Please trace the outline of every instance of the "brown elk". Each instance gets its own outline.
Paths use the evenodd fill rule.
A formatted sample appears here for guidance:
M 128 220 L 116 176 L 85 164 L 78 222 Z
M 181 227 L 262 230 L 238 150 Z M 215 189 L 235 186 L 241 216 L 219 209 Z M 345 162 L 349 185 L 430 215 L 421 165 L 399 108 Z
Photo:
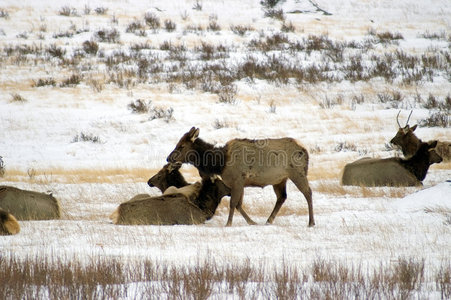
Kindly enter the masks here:
M 142 195 L 136 196 L 130 200 L 119 205 L 118 209 L 110 216 L 114 224 L 131 225 L 151 225 L 200 224 L 212 218 L 221 200 L 225 195 L 229 195 L 230 191 L 219 178 L 204 178 L 201 183 L 199 182 L 176 189 L 161 196 L 154 197 Z
M 423 181 L 427 173 L 429 166 L 434 163 L 438 163 L 442 161 L 441 157 L 432 149 L 436 146 L 437 142 L 436 141 L 429 143 L 422 143 L 416 153 L 409 159 L 403 159 L 395 157 L 383 159 L 363 158 L 356 161 L 345 166 L 342 177 L 342 185 L 371 186 L 413 186 L 422 185 L 421 181 Z
M 405 126 L 402 128 L 399 122 L 399 117 L 400 111 L 399 111 L 396 119 L 399 127 L 398 131 L 395 136 L 389 142 L 400 147 L 402 151 L 405 158 L 409 158 L 415 154 L 419 148 L 422 142 L 414 133 L 417 127 L 417 125 L 410 127 L 408 124 L 412 111 L 410 113 Z M 435 148 L 436 153 L 442 157 L 443 161 L 451 161 L 451 143 L 449 142 L 438 141 L 437 145 Z
M 8 186 L 0 186 L 0 207 L 12 214 L 19 220 L 42 220 L 59 219 L 61 214 L 59 203 L 51 194 L 40 193 L 32 191 L 24 190 Z
M 202 210 L 207 213 L 209 219 L 212 217 L 221 199 L 225 196 L 230 196 L 230 189 L 225 185 L 221 179 L 216 176 L 211 177 L 206 176 L 203 178 L 210 178 L 210 181 L 202 180 L 202 187 L 198 197 L 193 200 L 193 203 Z M 168 163 L 156 174 L 148 180 L 149 186 L 159 188 L 161 192 L 166 192 L 169 187 L 181 188 L 188 185 L 180 171 L 182 163 Z
M 147 183 L 151 187 L 155 187 L 159 188 L 162 193 L 169 187 L 172 186 L 179 188 L 185 186 L 189 184 L 182 175 L 179 170 L 182 164 L 180 163 L 168 163 L 156 174 L 149 179 Z
M 20 226 L 15 217 L 6 211 L 1 208 L 0 209 L 0 235 L 12 235 L 16 234 L 20 232 Z
M 247 215 L 242 206 L 244 187 L 252 186 L 261 187 L 272 185 L 277 198 L 275 206 L 267 221 L 268 225 L 272 223 L 282 205 L 287 198 L 286 189 L 286 183 L 289 178 L 304 195 L 308 203 L 309 215 L 309 227 L 315 224 L 313 215 L 312 194 L 307 178 L 309 156 L 307 150 L 291 138 L 254 140 L 244 139 L 232 139 L 223 147 L 216 147 L 198 138 L 199 128 L 192 127 L 190 131 L 184 134 L 168 157 L 167 162 L 174 162 L 191 163 L 197 168 L 202 176 L 215 174 L 220 175 L 225 184 L 231 188 L 230 210 L 226 226 L 231 226 L 235 209 L 239 211 L 248 224 L 257 224 Z

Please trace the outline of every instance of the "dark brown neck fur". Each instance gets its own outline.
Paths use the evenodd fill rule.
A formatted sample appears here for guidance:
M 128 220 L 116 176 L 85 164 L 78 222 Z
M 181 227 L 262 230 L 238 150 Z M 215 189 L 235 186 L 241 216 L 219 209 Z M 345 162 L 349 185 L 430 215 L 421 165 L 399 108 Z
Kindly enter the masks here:
M 429 155 L 428 150 L 429 152 L 428 144 L 422 143 L 419 148 L 415 155 L 410 158 L 406 160 L 402 159 L 400 161 L 401 165 L 410 172 L 420 181 L 424 180 L 426 176 L 429 166 L 430 166 Z
M 209 177 L 212 175 L 220 175 L 224 168 L 226 161 L 226 147 L 215 147 L 199 138 L 194 141 L 193 145 L 194 149 L 196 155 L 192 155 L 188 157 L 188 162 L 194 165 L 199 171 L 201 177 Z

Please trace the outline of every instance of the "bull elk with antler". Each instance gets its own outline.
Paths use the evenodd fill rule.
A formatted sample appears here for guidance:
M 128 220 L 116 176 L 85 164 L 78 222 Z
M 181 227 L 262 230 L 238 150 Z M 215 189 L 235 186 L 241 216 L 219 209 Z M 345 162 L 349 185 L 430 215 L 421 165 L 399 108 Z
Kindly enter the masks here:
M 401 111 L 399 111 L 396 118 L 397 123 L 399 127 L 397 134 L 389 142 L 400 147 L 405 157 L 408 158 L 412 157 L 418 150 L 422 142 L 414 133 L 417 127 L 417 125 L 410 127 L 408 123 L 412 114 L 412 110 L 410 113 L 407 120 L 406 124 L 403 128 L 399 121 L 399 116 Z M 434 149 L 439 156 L 442 157 L 443 161 L 451 161 L 451 143 L 444 141 L 438 141 L 437 145 Z

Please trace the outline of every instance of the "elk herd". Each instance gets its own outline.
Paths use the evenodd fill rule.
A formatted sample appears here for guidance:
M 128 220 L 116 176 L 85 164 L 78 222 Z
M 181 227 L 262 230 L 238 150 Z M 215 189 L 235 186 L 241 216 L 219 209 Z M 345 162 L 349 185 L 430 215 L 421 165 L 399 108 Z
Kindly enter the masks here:
M 244 187 L 264 187 L 271 184 L 277 199 L 273 210 L 265 223 L 272 224 L 287 196 L 286 186 L 288 179 L 298 188 L 306 200 L 308 208 L 308 226 L 315 226 L 313 211 L 312 192 L 307 177 L 309 158 L 307 150 L 292 138 L 267 139 L 254 140 L 248 139 L 232 139 L 221 147 L 217 147 L 199 138 L 199 129 L 194 127 L 183 135 L 172 152 L 167 156 L 167 164 L 147 182 L 150 187 L 156 187 L 161 191 L 161 195 L 140 194 L 120 204 L 110 217 L 114 224 L 123 225 L 152 225 L 201 224 L 213 217 L 218 206 L 224 196 L 230 196 L 229 212 L 226 226 L 231 226 L 235 210 L 238 210 L 248 224 L 256 224 L 243 208 Z M 451 160 L 451 143 L 442 141 L 433 141 L 423 142 L 414 133 L 417 125 L 409 127 L 410 114 L 404 128 L 399 123 L 399 112 L 397 118 L 399 130 L 390 142 L 401 148 L 405 158 L 393 157 L 381 159 L 373 158 L 365 158 L 346 164 L 342 172 L 341 181 L 342 185 L 369 186 L 414 186 L 421 185 L 431 164 Z M 18 220 L 44 220 L 59 219 L 61 215 L 60 203 L 50 194 L 28 191 L 8 186 L 0 186 L 0 235 L 13 235 L 20 231 Z M 180 171 L 183 163 L 191 164 L 198 169 L 201 180 L 194 183 L 188 183 Z

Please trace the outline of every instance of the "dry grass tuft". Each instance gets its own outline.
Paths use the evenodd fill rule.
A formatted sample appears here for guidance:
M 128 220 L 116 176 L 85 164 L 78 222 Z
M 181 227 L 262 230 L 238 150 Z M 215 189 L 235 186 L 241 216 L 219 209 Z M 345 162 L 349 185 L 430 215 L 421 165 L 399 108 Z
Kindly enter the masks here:
M 119 168 L 97 169 L 91 168 L 69 169 L 58 167 L 43 169 L 29 169 L 26 171 L 15 169 L 8 169 L 3 180 L 13 182 L 25 182 L 44 184 L 52 183 L 52 182 L 73 184 L 74 183 L 117 183 L 140 182 L 146 182 L 151 176 L 159 171 L 158 169 L 140 168 Z
M 339 183 L 335 181 L 332 182 L 328 181 L 319 181 L 313 188 L 314 192 L 317 192 L 337 196 L 346 197 L 344 196 L 363 198 L 375 198 L 379 197 L 390 198 L 402 198 L 412 193 L 412 189 L 421 189 L 419 186 L 418 188 L 412 187 L 379 187 L 347 186 L 343 186 Z

